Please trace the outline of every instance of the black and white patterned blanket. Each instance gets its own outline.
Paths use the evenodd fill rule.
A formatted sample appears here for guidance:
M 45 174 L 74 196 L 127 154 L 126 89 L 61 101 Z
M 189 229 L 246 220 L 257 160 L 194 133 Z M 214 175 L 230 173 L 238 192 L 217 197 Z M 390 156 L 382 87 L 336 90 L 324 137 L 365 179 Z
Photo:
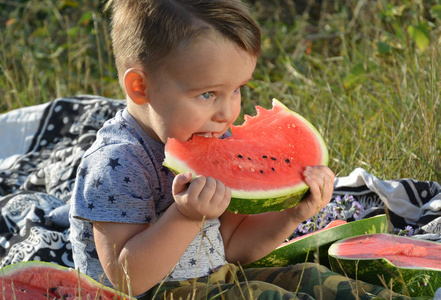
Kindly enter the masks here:
M 72 257 L 69 239 L 69 223 L 68 218 L 69 202 L 77 168 L 83 154 L 95 139 L 96 132 L 104 122 L 125 106 L 124 101 L 94 96 L 79 96 L 68 98 L 61 98 L 45 104 L 19 109 L 0 115 L 0 268 L 19 261 L 40 260 L 73 267 Z M 332 219 L 345 219 L 349 221 L 388 212 L 396 233 L 403 234 L 412 234 L 417 237 L 441 241 L 441 186 L 437 183 L 406 179 L 396 180 L 379 180 L 362 169 L 357 169 L 346 177 L 336 178 L 333 200 L 319 215 L 323 227 Z M 296 233 L 301 235 L 311 229 L 312 219 L 300 225 Z

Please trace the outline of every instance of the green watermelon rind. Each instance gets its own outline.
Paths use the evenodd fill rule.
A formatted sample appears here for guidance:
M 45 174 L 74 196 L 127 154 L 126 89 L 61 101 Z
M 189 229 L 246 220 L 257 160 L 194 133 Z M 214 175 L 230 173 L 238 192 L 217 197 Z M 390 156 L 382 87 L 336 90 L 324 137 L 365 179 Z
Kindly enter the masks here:
M 251 191 L 232 189 L 232 197 L 227 210 L 231 212 L 243 214 L 256 214 L 271 211 L 281 211 L 296 206 L 302 199 L 309 188 L 302 180 L 297 185 L 286 188 L 280 189 L 264 190 L 266 189 Z M 297 113 L 292 111 L 277 99 L 273 99 L 272 104 L 274 108 L 278 106 L 288 113 L 293 114 L 296 118 L 301 120 L 314 134 L 320 146 L 322 156 L 322 160 L 319 164 L 324 165 L 328 165 L 329 155 L 326 144 L 319 132 L 311 123 L 302 116 Z M 187 172 L 191 172 L 193 178 L 199 175 L 183 161 L 175 157 L 170 153 L 166 152 L 163 165 L 170 169 L 173 173 L 178 174 Z
M 6 280 L 12 280 L 16 283 L 20 282 L 27 283 L 22 281 L 19 277 L 13 277 L 23 272 L 32 272 L 37 273 L 41 269 L 47 269 L 51 271 L 59 271 L 69 273 L 73 271 L 78 278 L 79 275 L 79 280 L 87 291 L 88 287 L 83 285 L 85 284 L 97 289 L 97 291 L 104 290 L 111 293 L 115 296 L 119 296 L 123 299 L 132 300 L 137 300 L 135 298 L 111 288 L 104 285 L 98 282 L 89 276 L 72 268 L 66 267 L 53 263 L 41 261 L 24 261 L 5 266 L 0 271 L 0 282 L 4 282 Z
M 433 297 L 437 288 L 441 287 L 441 269 L 436 269 L 424 267 L 419 268 L 413 267 L 403 267 L 397 266 L 387 259 L 382 257 L 374 258 L 343 258 L 337 255 L 338 245 L 354 237 L 350 237 L 338 241 L 330 246 L 328 251 L 329 261 L 331 270 L 351 278 L 363 281 L 369 283 L 384 286 L 385 281 L 389 288 L 392 279 L 392 290 L 398 293 L 408 295 L 412 297 L 419 296 L 428 296 Z M 422 284 L 422 276 L 429 276 L 429 280 L 426 284 Z M 419 286 L 412 286 L 412 284 L 416 285 L 419 277 Z M 440 244 L 432 241 L 425 241 L 429 243 Z M 366 237 L 372 236 L 372 234 L 365 234 Z
M 330 228 L 315 232 L 311 235 L 288 242 L 283 244 L 261 259 L 245 266 L 247 268 L 272 267 L 281 267 L 304 262 L 316 262 L 318 258 L 320 264 L 329 267 L 328 254 L 328 248 L 336 241 L 344 238 L 351 237 L 368 233 L 384 233 L 388 231 L 388 223 L 387 216 L 383 214 L 373 217 L 350 222 Z

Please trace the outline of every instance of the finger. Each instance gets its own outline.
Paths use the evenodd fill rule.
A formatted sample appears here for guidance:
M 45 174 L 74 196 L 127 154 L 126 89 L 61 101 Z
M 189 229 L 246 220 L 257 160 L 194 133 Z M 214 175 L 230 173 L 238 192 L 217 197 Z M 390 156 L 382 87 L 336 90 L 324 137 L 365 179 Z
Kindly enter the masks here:
M 215 184 L 215 189 L 214 193 L 211 198 L 211 205 L 215 207 L 217 207 L 220 205 L 221 205 L 225 198 L 226 191 L 226 187 L 222 182 L 218 180 L 214 180 Z
M 187 173 L 179 174 L 174 178 L 172 187 L 172 191 L 173 195 L 176 195 L 186 190 L 187 188 L 187 184 L 191 181 L 192 177 L 192 174 L 189 172 L 185 172 Z
M 323 166 L 308 167 L 310 166 L 306 167 L 303 173 L 303 174 L 306 180 L 307 177 L 309 181 L 315 181 L 319 184 L 324 184 L 333 185 L 335 177 L 334 173 L 328 168 L 329 167 Z
M 222 182 L 218 180 L 215 180 L 216 186 L 215 192 L 214 193 L 209 203 L 209 208 L 212 213 L 213 213 L 212 216 L 216 215 L 217 216 L 225 212 L 230 202 L 231 198 L 231 189 L 229 188 Z
M 192 199 L 193 199 L 197 200 L 200 196 L 200 194 L 204 188 L 206 184 L 207 179 L 203 176 L 200 175 L 196 176 L 190 184 L 188 190 L 188 196 Z
M 212 177 L 207 177 L 206 180 L 205 185 L 201 191 L 199 195 L 199 199 L 202 201 L 210 202 L 215 195 L 216 195 L 217 189 L 217 181 Z
M 224 198 L 223 199 L 221 205 L 222 203 L 221 209 L 224 210 L 229 206 L 231 200 L 232 194 L 231 189 L 227 186 L 225 186 Z

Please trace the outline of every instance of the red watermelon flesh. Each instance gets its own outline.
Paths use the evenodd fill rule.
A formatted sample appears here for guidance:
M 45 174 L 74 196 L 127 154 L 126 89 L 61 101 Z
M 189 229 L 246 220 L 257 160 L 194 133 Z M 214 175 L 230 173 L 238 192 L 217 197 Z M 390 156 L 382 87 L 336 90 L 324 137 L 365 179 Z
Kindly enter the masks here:
M 373 284 L 382 285 L 386 284 L 394 291 L 400 294 L 412 296 L 428 296 L 432 299 L 436 290 L 441 286 L 441 244 L 436 242 L 421 240 L 414 238 L 383 233 L 353 237 L 340 240 L 331 245 L 328 252 L 330 267 L 335 272 Z
M 114 300 L 119 299 L 135 299 L 117 291 L 104 286 L 98 283 L 91 278 L 75 270 L 50 263 L 35 261 L 29 262 L 22 262 L 8 266 L 1 270 L 0 279 L 2 286 L 0 290 L 0 299 L 15 299 L 19 300 L 38 299 L 102 299 L 110 299 Z
M 328 161 L 328 154 L 326 146 L 322 138 L 314 126 L 298 114 L 291 111 L 280 102 L 274 99 L 272 109 L 268 110 L 256 105 L 256 117 L 245 116 L 245 122 L 241 125 L 231 127 L 232 137 L 221 139 L 193 136 L 188 142 L 169 138 L 166 144 L 164 165 L 177 173 L 192 172 L 193 176 L 201 175 L 214 177 L 232 189 L 232 200 L 233 210 L 242 213 L 256 213 L 273 210 L 281 210 L 297 204 L 300 198 L 308 188 L 304 182 L 302 174 L 306 166 L 326 165 Z M 246 202 L 240 203 L 235 199 L 262 199 L 263 201 L 251 203 Z
M 373 258 L 387 258 L 393 265 L 400 267 L 421 267 L 441 269 L 441 244 L 399 236 L 386 234 L 377 234 L 375 235 L 355 237 L 338 244 L 338 249 L 335 253 L 338 257 L 366 259 Z

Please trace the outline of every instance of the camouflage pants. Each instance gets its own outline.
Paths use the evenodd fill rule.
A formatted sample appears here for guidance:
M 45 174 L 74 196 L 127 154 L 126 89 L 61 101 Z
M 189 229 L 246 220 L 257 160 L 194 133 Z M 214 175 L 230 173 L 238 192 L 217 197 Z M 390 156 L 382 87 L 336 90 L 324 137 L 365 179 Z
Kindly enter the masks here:
M 319 299 L 325 300 L 366 299 L 411 299 L 408 297 L 400 296 L 382 287 L 351 279 L 331 271 L 325 267 L 314 263 L 303 263 L 285 267 L 269 268 L 243 269 L 231 264 L 227 264 L 208 277 L 185 281 L 165 282 L 157 286 L 141 299 L 251 299 L 257 299 L 261 300 L 272 299 L 306 299 L 310 300 Z

